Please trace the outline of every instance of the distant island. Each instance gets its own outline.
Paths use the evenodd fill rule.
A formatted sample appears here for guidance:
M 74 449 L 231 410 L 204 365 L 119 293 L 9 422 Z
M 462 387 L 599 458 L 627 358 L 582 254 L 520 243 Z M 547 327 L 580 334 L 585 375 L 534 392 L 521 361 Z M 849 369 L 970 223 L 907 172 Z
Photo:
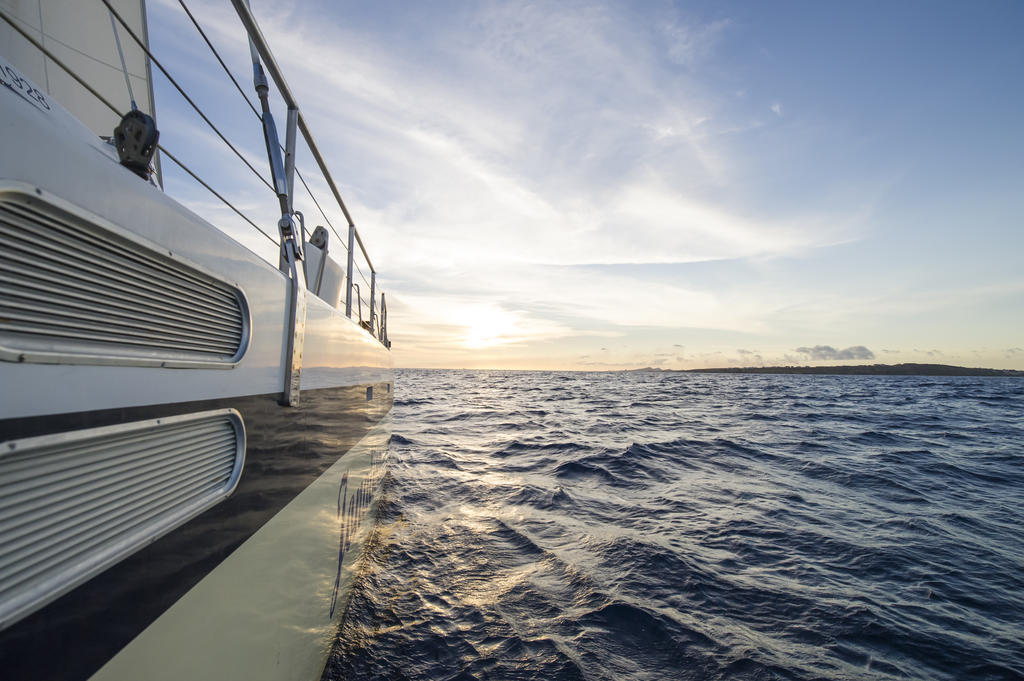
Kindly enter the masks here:
M 841 375 L 941 376 L 983 376 L 1024 377 L 1024 371 L 966 367 L 937 364 L 904 363 L 893 365 L 880 364 L 866 365 L 819 366 L 730 367 L 682 370 L 668 370 L 649 367 L 631 371 L 656 371 L 682 373 L 778 374 Z

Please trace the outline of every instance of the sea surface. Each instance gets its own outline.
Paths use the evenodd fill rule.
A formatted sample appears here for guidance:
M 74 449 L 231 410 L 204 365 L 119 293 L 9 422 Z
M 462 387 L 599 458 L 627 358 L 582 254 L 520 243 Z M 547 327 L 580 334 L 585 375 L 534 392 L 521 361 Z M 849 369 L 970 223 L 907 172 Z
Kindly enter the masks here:
M 1024 679 L 1024 379 L 404 370 L 397 372 L 394 431 L 379 517 L 326 676 L 335 680 L 609 679 Z

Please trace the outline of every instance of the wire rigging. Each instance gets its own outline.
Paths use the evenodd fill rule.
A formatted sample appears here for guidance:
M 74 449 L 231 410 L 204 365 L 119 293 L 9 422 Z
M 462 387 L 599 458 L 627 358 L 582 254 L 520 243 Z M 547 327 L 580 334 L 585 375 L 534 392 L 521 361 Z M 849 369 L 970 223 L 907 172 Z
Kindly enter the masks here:
M 230 80 L 258 119 L 263 120 L 259 112 L 224 61 L 199 23 L 183 0 L 177 0 L 215 57 Z M 322 217 L 347 252 L 348 246 L 326 214 L 322 207 L 305 180 L 300 170 L 296 166 L 295 171 L 310 198 L 316 206 Z
M 198 106 L 113 7 L 109 0 L 101 0 L 108 10 L 125 77 L 132 109 L 137 109 L 116 25 L 115 18 L 127 32 L 146 56 L 163 74 L 179 93 L 214 132 L 266 187 L 274 192 L 273 186 L 244 156 L 226 137 Z M 121 112 L 65 64 L 19 26 L 4 12 L 0 11 L 0 16 L 13 28 L 115 114 L 120 116 Z M 274 244 L 278 242 L 161 145 L 157 145 L 159 149 L 194 179 Z M 183 0 L 178 1 L 227 75 L 257 118 L 263 119 Z M 326 223 L 346 252 L 349 247 L 329 218 L 299 169 L 294 169 L 300 181 Z M 343 204 L 341 209 L 348 215 Z M 360 268 L 360 275 L 366 280 Z
M 348 245 L 338 232 L 327 216 L 320 204 L 312 192 L 298 168 L 296 166 L 295 171 L 310 198 L 314 203 L 327 224 L 338 240 L 346 251 L 348 250 Z
M 369 281 L 367 280 L 365 275 L 359 266 L 358 261 L 353 260 L 353 264 L 355 268 L 359 274 L 365 284 L 369 287 Z
M 64 71 L 81 86 L 109 109 L 117 116 L 121 115 L 121 111 L 85 81 L 59 58 L 9 18 L 6 12 L 0 11 L 0 16 L 16 31 L 44 55 Z M 164 146 L 158 145 L 159 150 L 163 153 L 221 201 L 273 243 L 278 246 L 278 241 L 268 234 L 245 215 L 168 151 Z
M 219 63 L 242 97 L 246 102 L 257 118 L 263 120 L 261 115 L 238 82 L 208 37 L 183 0 L 179 0 L 179 3 Z
M 118 32 L 115 24 L 113 15 L 109 14 L 110 21 L 125 80 L 129 96 L 132 111 L 136 111 L 137 107 L 132 88 L 127 67 Z
M 271 191 L 275 191 L 273 187 L 263 176 L 220 131 L 195 103 L 171 75 L 153 55 L 148 48 L 112 6 L 108 0 L 100 0 L 124 28 L 146 55 L 160 70 L 169 81 L 207 124 L 236 155 Z
M 261 228 L 226 199 L 198 176 L 189 168 L 164 148 L 160 147 L 164 154 L 200 184 L 209 191 L 244 220 L 247 222 L 276 246 L 279 245 L 277 240 Z

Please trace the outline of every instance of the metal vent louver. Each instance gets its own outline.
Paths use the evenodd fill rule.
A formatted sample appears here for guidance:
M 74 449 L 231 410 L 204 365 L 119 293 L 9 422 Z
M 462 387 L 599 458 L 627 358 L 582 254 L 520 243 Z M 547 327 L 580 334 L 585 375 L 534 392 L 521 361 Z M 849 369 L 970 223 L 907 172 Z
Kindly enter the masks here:
M 234 366 L 244 352 L 249 333 L 248 310 L 241 291 L 113 226 L 100 226 L 101 221 L 23 191 L 0 191 L 0 358 L 10 361 L 158 365 L 180 367 Z
M 225 498 L 236 486 L 244 462 L 245 432 L 240 414 L 232 408 L 12 441 L 0 444 L 0 630 L 68 591 Z

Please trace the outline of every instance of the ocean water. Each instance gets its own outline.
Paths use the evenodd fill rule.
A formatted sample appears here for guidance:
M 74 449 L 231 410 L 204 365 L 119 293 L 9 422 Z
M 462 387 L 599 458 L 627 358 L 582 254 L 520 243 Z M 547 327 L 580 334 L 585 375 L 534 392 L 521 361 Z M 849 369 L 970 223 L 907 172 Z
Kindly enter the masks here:
M 326 676 L 330 679 L 636 679 L 1024 679 L 1024 380 L 1009 378 L 872 377 L 450 371 L 399 371 L 396 377 L 395 427 L 380 513 Z

